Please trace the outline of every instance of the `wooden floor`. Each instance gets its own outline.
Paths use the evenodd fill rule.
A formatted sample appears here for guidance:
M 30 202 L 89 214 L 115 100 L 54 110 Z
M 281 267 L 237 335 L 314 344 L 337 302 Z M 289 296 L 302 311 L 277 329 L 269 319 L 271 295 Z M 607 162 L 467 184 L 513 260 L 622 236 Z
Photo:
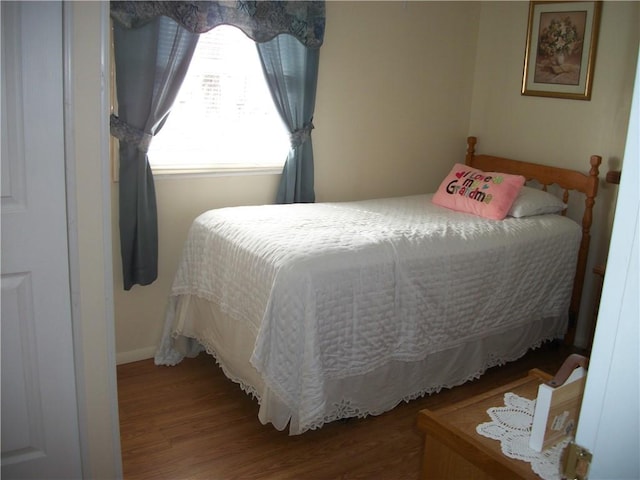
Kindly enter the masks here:
M 415 425 L 418 411 L 424 408 L 435 409 L 485 391 L 525 375 L 528 370 L 535 367 L 553 373 L 573 350 L 563 346 L 546 345 L 515 362 L 489 370 L 478 380 L 400 406 L 380 416 L 336 422 L 296 437 L 259 423 L 257 403 L 226 378 L 210 356 L 202 354 L 197 358 L 184 361 L 176 367 L 155 367 L 152 359 L 118 366 L 118 383 L 124 480 L 150 479 L 417 479 L 420 469 L 422 438 Z

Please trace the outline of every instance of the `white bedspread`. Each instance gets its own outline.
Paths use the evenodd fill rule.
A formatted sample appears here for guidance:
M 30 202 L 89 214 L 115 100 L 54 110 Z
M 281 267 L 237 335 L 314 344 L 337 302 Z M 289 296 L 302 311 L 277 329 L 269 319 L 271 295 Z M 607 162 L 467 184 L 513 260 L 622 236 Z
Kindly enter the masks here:
M 512 330 L 535 320 L 567 316 L 581 228 L 572 220 L 554 215 L 495 221 L 450 211 L 432 204 L 430 194 L 406 197 L 357 202 L 238 207 L 214 210 L 202 214 L 193 223 L 173 285 L 171 296 L 193 295 L 216 303 L 222 312 L 255 332 L 256 342 L 250 361 L 271 391 L 296 415 L 301 431 L 322 423 L 327 401 L 325 383 L 355 377 L 396 361 L 415 362 L 433 354 L 476 339 Z M 160 354 L 157 363 L 176 363 Z M 166 335 L 178 335 L 183 332 L 167 331 Z

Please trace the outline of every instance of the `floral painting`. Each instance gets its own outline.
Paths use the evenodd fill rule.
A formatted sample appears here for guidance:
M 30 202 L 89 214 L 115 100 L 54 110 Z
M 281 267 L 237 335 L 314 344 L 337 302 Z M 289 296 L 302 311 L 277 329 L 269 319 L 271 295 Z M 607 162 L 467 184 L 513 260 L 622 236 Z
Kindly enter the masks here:
M 578 85 L 580 76 L 580 70 L 586 18 L 586 11 L 577 12 L 547 13 L 541 14 L 536 64 L 535 81 L 539 83 L 557 83 L 569 85 Z
M 551 96 L 568 98 L 589 99 L 595 56 L 595 51 L 601 2 L 530 2 L 529 25 L 522 93 L 526 95 Z

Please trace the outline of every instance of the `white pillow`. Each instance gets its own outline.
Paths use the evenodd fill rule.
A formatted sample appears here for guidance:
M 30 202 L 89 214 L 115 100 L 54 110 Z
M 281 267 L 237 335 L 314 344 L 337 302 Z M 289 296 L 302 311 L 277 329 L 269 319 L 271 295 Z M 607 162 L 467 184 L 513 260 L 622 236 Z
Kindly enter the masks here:
M 554 195 L 539 189 L 523 186 L 507 214 L 509 216 L 519 218 L 529 216 L 545 214 L 555 214 L 561 212 L 568 206 Z

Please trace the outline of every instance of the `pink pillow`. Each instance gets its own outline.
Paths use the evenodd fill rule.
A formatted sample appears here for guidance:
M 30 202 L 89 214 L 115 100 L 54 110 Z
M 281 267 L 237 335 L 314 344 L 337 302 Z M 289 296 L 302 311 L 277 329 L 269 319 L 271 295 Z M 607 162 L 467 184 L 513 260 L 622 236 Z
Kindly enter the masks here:
M 513 175 L 495 172 L 484 172 L 467 166 L 463 164 L 456 164 L 437 190 L 432 199 L 433 203 L 453 210 L 477 215 L 486 218 L 498 220 L 504 219 L 525 182 L 525 177 L 518 175 Z

